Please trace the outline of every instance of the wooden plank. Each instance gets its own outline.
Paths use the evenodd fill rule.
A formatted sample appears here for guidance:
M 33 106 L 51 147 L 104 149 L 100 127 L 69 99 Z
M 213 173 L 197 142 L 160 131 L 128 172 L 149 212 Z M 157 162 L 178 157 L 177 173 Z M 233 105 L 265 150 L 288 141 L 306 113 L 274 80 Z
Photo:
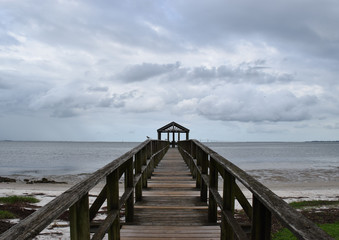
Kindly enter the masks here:
M 186 191 L 174 191 L 169 190 L 165 191 L 156 191 L 158 192 L 150 191 L 145 191 L 143 192 L 143 196 L 176 196 L 200 196 L 200 193 L 196 191 L 195 192 L 191 191 L 190 192 Z
M 131 226 L 127 225 L 122 227 L 121 232 L 121 239 L 180 239 L 220 239 L 220 226 Z
M 220 239 L 220 226 L 216 224 L 208 222 L 208 207 L 206 202 L 201 201 L 200 189 L 196 189 L 196 180 L 192 179 L 188 167 L 182 158 L 178 150 L 171 147 L 156 168 L 148 182 L 148 188 L 143 191 L 142 196 L 142 200 L 137 202 L 134 207 L 134 220 L 121 228 L 121 239 Z
M 135 240 L 133 239 L 142 240 L 148 240 L 150 239 L 155 240 L 170 239 L 174 239 L 172 238 L 163 238 L 165 237 L 160 238 L 156 237 L 155 238 L 145 237 L 147 238 L 140 237 L 142 238 L 136 237 L 124 237 L 123 240 Z M 220 240 L 220 238 L 209 238 L 211 237 L 203 238 L 187 238 L 175 237 L 176 240 L 192 240 L 201 239 L 216 240 Z

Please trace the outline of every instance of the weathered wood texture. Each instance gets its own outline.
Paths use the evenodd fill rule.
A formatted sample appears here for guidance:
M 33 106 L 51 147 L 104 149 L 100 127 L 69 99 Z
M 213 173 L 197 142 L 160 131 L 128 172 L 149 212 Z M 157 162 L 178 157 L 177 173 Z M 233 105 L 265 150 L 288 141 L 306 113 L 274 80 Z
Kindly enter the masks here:
M 328 239 L 333 239 L 316 225 L 294 209 L 266 187 L 242 170 L 203 144 L 196 140 L 182 141 L 178 143 L 179 149 L 192 174 L 197 180 L 196 185 L 201 187 L 201 199 L 206 199 L 206 187 L 208 188 L 209 196 L 209 222 L 216 222 L 217 218 L 217 205 L 221 210 L 221 217 L 222 239 L 248 239 L 247 235 L 234 217 L 234 203 L 235 199 L 240 203 L 248 217 L 252 221 L 251 232 L 251 240 L 267 240 L 271 239 L 271 216 L 273 215 L 295 235 L 299 239 L 311 240 Z M 253 195 L 253 204 L 251 205 L 245 197 L 238 186 L 237 181 L 241 182 Z M 223 183 L 223 192 L 220 196 L 218 189 L 218 176 L 221 176 Z
M 132 221 L 134 209 L 134 188 L 136 193 L 141 190 L 142 186 L 147 186 L 147 178 L 151 173 L 153 169 L 159 162 L 166 152 L 169 146 L 169 142 L 164 141 L 147 140 L 92 174 L 86 179 L 80 182 L 69 189 L 37 211 L 18 223 L 7 231 L 0 235 L 0 240 L 4 240 L 31 239 L 37 235 L 64 212 L 70 209 L 70 225 L 71 239 L 89 239 L 90 235 L 90 223 L 95 217 L 102 205 L 107 199 L 108 207 L 107 216 L 95 234 L 91 239 L 102 239 L 108 230 L 109 235 L 109 239 L 118 239 L 120 227 L 119 220 L 119 211 L 124 204 L 126 207 L 126 221 Z M 98 197 L 90 207 L 88 200 L 88 194 L 90 190 L 103 180 L 106 180 L 106 185 L 102 190 Z M 119 194 L 118 181 L 122 175 L 125 175 L 125 187 L 120 199 Z M 135 174 L 133 174 L 133 167 L 135 167 Z M 142 198 L 140 191 L 140 199 Z
M 174 239 L 248 239 L 247 235 L 234 217 L 234 200 L 238 201 L 252 223 L 251 230 L 251 239 L 271 239 L 271 219 L 272 215 L 293 232 L 297 238 L 306 240 L 333 239 L 313 223 L 304 217 L 267 188 L 245 172 L 224 158 L 196 140 L 179 142 L 180 155 L 178 149 L 171 148 L 168 152 L 168 142 L 148 140 L 138 146 L 92 174 L 85 180 L 77 184 L 19 223 L 1 235 L 0 240 L 29 239 L 33 238 L 66 210 L 70 210 L 71 239 L 89 239 L 90 224 L 105 201 L 107 201 L 107 215 L 91 239 L 102 239 L 108 231 L 108 239 Z M 93 204 L 89 207 L 88 192 L 102 180 L 106 180 L 106 185 L 102 190 Z M 253 195 L 253 203 L 250 204 L 236 183 L 241 182 Z M 119 214 L 123 205 L 126 210 L 126 223 L 120 231 Z M 125 186 L 119 195 L 118 181 L 124 174 Z M 219 207 L 221 215 L 221 231 L 217 221 L 217 211 Z M 222 195 L 218 190 L 219 176 L 223 182 Z
M 147 189 L 143 189 L 143 195 L 142 200 L 137 202 L 134 209 L 134 221 L 122 226 L 121 233 L 121 239 L 201 239 L 220 239 L 220 226 L 214 223 L 208 223 L 208 207 L 206 202 L 200 200 L 200 189 L 196 189 L 196 182 L 191 176 L 188 168 L 179 152 L 176 148 L 170 148 L 153 173 L 152 177 L 148 181 L 148 185 Z

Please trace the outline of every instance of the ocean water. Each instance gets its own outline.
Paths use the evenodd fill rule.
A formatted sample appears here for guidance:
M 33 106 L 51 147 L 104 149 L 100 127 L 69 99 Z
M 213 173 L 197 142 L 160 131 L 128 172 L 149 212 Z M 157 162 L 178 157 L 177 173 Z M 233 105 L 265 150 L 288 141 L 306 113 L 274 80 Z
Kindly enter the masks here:
M 339 181 L 339 142 L 263 142 L 245 143 L 220 142 L 216 143 L 204 143 L 218 153 L 260 180 L 265 182 L 276 181 L 296 181 L 300 182 L 317 181 Z M 79 178 L 95 171 L 123 154 L 140 143 L 122 142 L 12 142 L 2 141 L 0 144 L 0 176 L 11 176 L 19 179 L 23 179 L 27 178 L 31 179 L 45 177 L 59 180 L 64 179 L 71 181 Z
M 339 142 L 264 142 L 234 143 L 230 142 L 228 143 L 204 143 L 209 147 L 253 176 L 262 182 L 267 183 L 282 182 L 286 183 L 327 182 L 339 182 Z
M 139 144 L 140 143 L 124 142 L 28 142 L 2 141 L 0 144 L 0 176 L 10 176 L 19 179 L 26 179 L 47 177 L 60 180 L 64 177 L 69 181 L 74 176 L 79 176 L 91 173 L 112 161 Z
M 339 142 L 269 142 L 235 143 L 229 142 L 231 143 L 205 143 L 205 145 L 209 147 L 238 166 L 246 170 L 263 169 L 303 169 L 307 168 L 318 169 L 339 167 Z

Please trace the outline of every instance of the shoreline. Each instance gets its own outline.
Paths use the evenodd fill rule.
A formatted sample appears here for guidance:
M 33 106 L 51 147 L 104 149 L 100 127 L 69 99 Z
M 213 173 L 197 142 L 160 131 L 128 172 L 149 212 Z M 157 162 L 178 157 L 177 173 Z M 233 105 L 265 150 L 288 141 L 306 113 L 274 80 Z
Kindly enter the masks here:
M 296 201 L 326 200 L 339 201 L 339 187 L 337 182 L 312 182 L 304 183 L 300 182 L 292 183 L 275 182 L 267 183 L 262 183 L 286 202 L 288 203 Z M 42 207 L 76 184 L 72 184 L 68 183 L 64 184 L 52 183 L 39 183 L 27 184 L 24 182 L 11 182 L 9 183 L 0 183 L 0 197 L 15 195 L 27 196 L 33 196 L 41 201 L 35 204 L 38 207 Z M 63 239 L 64 236 L 69 236 L 70 234 L 69 222 L 62 220 L 54 220 L 51 224 L 42 231 L 35 239 L 39 240 L 56 239 Z M 101 182 L 90 191 L 89 202 L 91 204 L 95 201 L 95 196 L 99 194 L 101 190 L 104 186 L 105 182 Z M 245 196 L 251 204 L 252 195 L 250 191 L 240 184 L 238 186 L 242 189 Z M 239 203 L 236 200 L 235 205 L 235 209 L 238 210 L 242 209 Z M 18 219 L 9 220 L 9 224 L 17 224 Z M 119 187 L 123 187 L 123 183 L 121 183 Z
M 287 202 L 302 200 L 339 200 L 339 186 L 337 182 L 333 181 L 327 182 L 323 181 L 305 182 L 293 182 L 295 183 L 287 182 L 278 182 L 262 182 L 265 186 Z M 77 183 L 39 183 L 27 184 L 24 182 L 11 182 L 7 183 L 2 182 L 0 185 L 0 197 L 15 195 L 35 195 L 41 202 L 37 205 L 42 206 L 75 185 Z M 93 188 L 90 193 L 94 195 L 99 194 L 104 185 L 104 181 Z M 252 193 L 239 183 L 238 184 L 240 188 L 241 188 L 248 199 L 252 198 Z M 45 199 L 49 197 L 49 200 Z

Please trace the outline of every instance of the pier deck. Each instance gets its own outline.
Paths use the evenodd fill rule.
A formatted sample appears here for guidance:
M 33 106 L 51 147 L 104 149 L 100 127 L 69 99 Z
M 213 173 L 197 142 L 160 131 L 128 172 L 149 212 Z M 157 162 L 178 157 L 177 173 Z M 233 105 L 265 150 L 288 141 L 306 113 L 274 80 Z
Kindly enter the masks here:
M 244 171 L 208 147 L 196 140 L 178 141 L 178 148 L 169 148 L 170 143 L 166 141 L 148 139 L 137 146 L 96 171 L 85 179 L 75 185 L 17 224 L 0 235 L 0 240 L 32 239 L 38 235 L 60 216 L 68 210 L 70 230 L 69 238 L 73 240 L 99 240 L 104 238 L 108 235 L 108 239 L 140 240 L 147 239 L 181 239 L 185 240 L 202 239 L 237 239 L 270 240 L 273 216 L 299 239 L 307 240 L 334 239 L 266 187 Z M 239 203 L 251 227 L 244 229 L 241 221 L 235 216 L 235 200 Z M 90 191 L 102 181 L 106 182 L 93 202 L 89 201 Z M 181 132 L 180 125 L 172 123 L 160 129 L 159 135 L 163 131 L 176 133 Z M 248 201 L 238 183 L 240 183 L 252 193 L 252 203 Z M 125 222 L 120 218 L 124 210 Z M 119 189 L 119 183 L 124 182 L 124 186 Z
M 208 205 L 200 200 L 200 191 L 196 186 L 196 182 L 193 178 L 180 153 L 176 148 L 170 148 L 155 170 L 150 180 L 148 180 L 148 187 L 143 190 L 142 201 L 138 201 L 135 205 L 134 221 L 121 227 L 121 239 L 182 239 L 220 239 L 220 226 L 216 224 L 212 224 L 208 222 Z

